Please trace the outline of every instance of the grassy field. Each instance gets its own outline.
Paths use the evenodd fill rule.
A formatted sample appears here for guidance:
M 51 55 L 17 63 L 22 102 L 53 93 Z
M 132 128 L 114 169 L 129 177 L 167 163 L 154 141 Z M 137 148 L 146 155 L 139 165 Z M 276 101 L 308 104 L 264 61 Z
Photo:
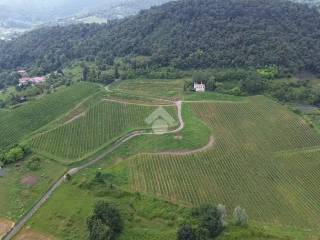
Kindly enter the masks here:
M 55 180 L 63 174 L 66 168 L 54 162 L 47 159 L 42 159 L 39 170 L 35 171 L 30 171 L 26 166 L 26 161 L 21 163 L 17 166 L 11 166 L 5 169 L 6 173 L 4 177 L 0 177 L 0 218 L 11 219 L 9 220 L 15 221 L 25 213 L 35 202 L 49 187 Z
M 94 93 L 99 89 L 97 85 L 85 83 L 80 83 L 61 90 L 44 98 L 37 100 L 35 100 L 15 109 L 8 111 L 2 111 L 0 118 L 0 131 L 1 135 L 0 140 L 0 148 L 5 148 L 22 140 L 35 131 L 54 120 L 74 107 L 83 99 Z
M 68 112 L 90 96 L 98 92 L 100 88 L 96 84 L 82 83 L 78 83 L 67 88 L 63 88 L 53 94 L 29 102 L 11 110 L 5 109 L 0 111 L 0 150 L 25 140 L 30 136 L 41 129 L 45 128 L 53 122 L 57 121 L 61 118 L 63 119 Z M 0 218 L 9 219 L 14 221 L 21 217 L 49 187 L 53 182 L 65 172 L 66 168 L 56 162 L 51 161 L 49 158 L 42 158 L 41 167 L 38 171 L 30 171 L 26 166 L 26 160 L 15 165 L 5 167 L 6 176 L 0 178 Z
M 51 131 L 39 135 L 32 139 L 31 145 L 35 150 L 46 154 L 50 154 L 50 156 L 57 157 L 62 161 L 68 163 L 85 158 L 89 155 L 104 147 L 116 139 L 128 132 L 140 129 L 148 129 L 151 127 L 144 120 L 158 108 L 157 106 L 148 106 L 131 104 L 127 104 L 102 100 L 101 102 L 93 106 L 86 111 L 79 113 L 69 120 L 63 125 Z M 172 116 L 176 118 L 175 106 L 170 107 L 164 107 Z M 176 124 L 178 125 L 177 119 Z
M 150 153 L 154 153 L 166 151 L 182 151 L 198 149 L 204 146 L 208 143 L 209 139 L 212 134 L 212 132 L 201 120 L 194 116 L 191 107 L 187 104 L 183 104 L 182 110 L 183 118 L 185 125 L 184 129 L 178 133 L 162 135 L 147 135 L 136 137 L 134 141 L 130 141 L 122 146 L 118 151 L 122 158 L 124 159 L 135 154 L 146 152 Z
M 106 175 L 106 183 L 98 184 L 94 183 L 94 177 L 97 169 L 92 169 L 86 170 L 77 176 L 69 183 L 63 185 L 49 202 L 37 213 L 29 224 L 31 228 L 37 231 L 51 235 L 59 239 L 87 239 L 87 234 L 86 219 L 91 213 L 95 202 L 102 200 L 110 202 L 119 208 L 122 216 L 125 221 L 125 228 L 123 234 L 117 239 L 124 240 L 146 240 L 175 239 L 176 229 L 187 211 L 185 208 L 166 202 L 149 197 L 134 193 L 123 191 L 120 186 L 127 183 L 127 169 L 120 165 L 99 171 Z M 110 183 L 114 185 L 110 189 Z
M 0 100 L 5 100 L 9 95 L 10 97 L 10 93 L 15 93 L 16 91 L 14 86 L 10 87 L 8 87 L 5 91 L 3 90 L 0 91 Z
M 136 80 L 131 80 L 121 81 L 113 86 L 112 90 L 119 91 L 122 93 L 126 93 L 149 97 L 169 99 L 174 100 L 183 98 L 183 93 L 184 81 L 183 79 L 175 80 L 142 80 L 138 79 Z
M 319 165 L 315 165 L 315 161 L 307 158 L 303 151 L 320 146 L 320 136 L 306 124 L 304 120 L 293 113 L 263 97 L 254 97 L 247 103 L 193 103 L 192 108 L 194 113 L 211 128 L 215 136 L 216 144 L 212 150 L 199 154 L 193 154 L 186 156 L 141 154 L 131 160 L 130 167 L 130 180 L 132 191 L 139 191 L 162 197 L 174 202 L 196 205 L 207 202 L 226 204 L 230 210 L 239 205 L 247 209 L 251 218 L 263 222 L 304 227 L 320 228 L 317 218 L 320 213 L 320 205 L 318 200 L 320 196 L 320 191 L 314 184 L 319 182 Z M 302 151 L 297 164 L 290 156 L 285 161 L 278 156 L 293 151 Z M 303 163 L 305 175 L 297 175 L 299 162 Z

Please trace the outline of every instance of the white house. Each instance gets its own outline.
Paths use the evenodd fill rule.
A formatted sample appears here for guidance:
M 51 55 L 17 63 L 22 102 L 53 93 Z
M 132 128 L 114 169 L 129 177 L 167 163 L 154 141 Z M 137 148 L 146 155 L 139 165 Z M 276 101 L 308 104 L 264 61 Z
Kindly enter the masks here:
M 194 83 L 194 90 L 197 92 L 205 92 L 206 89 L 205 84 L 201 83 L 200 84 L 196 83 Z

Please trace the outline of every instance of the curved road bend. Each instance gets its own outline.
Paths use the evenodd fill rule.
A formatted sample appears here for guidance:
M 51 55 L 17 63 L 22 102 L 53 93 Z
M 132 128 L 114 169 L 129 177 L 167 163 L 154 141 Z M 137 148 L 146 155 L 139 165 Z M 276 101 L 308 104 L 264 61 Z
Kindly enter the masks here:
M 51 187 L 42 197 L 25 215 L 21 217 L 13 227 L 7 234 L 3 236 L 2 240 L 11 240 L 24 226 L 41 207 L 52 195 L 63 183 L 65 180 L 65 175 L 64 175 L 54 183 Z M 67 173 L 71 175 L 71 176 L 76 174 L 80 171 L 84 169 L 93 165 L 101 160 L 109 154 L 118 148 L 123 144 L 127 142 L 133 138 L 142 135 L 149 135 L 155 133 L 147 133 L 143 131 L 135 131 L 130 133 L 113 144 L 111 146 L 108 150 L 99 156 L 95 158 L 91 161 L 80 166 L 69 170 Z M 164 134 L 175 133 L 181 131 L 184 127 L 184 123 L 182 115 L 182 103 L 183 102 L 179 101 L 175 103 L 177 107 L 178 113 L 178 117 L 180 124 L 179 128 L 175 130 L 163 133 Z

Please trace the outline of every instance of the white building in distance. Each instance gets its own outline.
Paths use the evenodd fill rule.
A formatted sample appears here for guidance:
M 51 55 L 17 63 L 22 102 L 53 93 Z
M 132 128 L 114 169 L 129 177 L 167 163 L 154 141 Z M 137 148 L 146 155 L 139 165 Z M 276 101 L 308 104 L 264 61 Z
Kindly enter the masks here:
M 205 92 L 206 89 L 205 84 L 201 83 L 200 84 L 198 83 L 194 83 L 194 91 L 199 92 Z

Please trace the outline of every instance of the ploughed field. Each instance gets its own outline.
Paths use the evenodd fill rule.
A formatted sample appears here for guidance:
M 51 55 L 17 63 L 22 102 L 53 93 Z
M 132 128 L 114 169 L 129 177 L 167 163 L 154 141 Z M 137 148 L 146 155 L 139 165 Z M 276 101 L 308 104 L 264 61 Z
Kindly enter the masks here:
M 225 204 L 231 213 L 232 209 L 239 205 L 246 208 L 251 219 L 262 222 L 316 228 L 320 227 L 319 217 L 320 213 L 320 160 L 320 136 L 302 118 L 283 107 L 264 97 L 253 97 L 245 102 L 229 102 L 185 103 L 190 105 L 194 114 L 212 129 L 215 139 L 215 145 L 210 150 L 200 153 L 183 155 L 173 154 L 140 154 L 130 159 L 129 170 L 129 182 L 133 191 L 139 191 L 165 198 L 172 201 L 193 205 L 209 202 L 217 204 Z

